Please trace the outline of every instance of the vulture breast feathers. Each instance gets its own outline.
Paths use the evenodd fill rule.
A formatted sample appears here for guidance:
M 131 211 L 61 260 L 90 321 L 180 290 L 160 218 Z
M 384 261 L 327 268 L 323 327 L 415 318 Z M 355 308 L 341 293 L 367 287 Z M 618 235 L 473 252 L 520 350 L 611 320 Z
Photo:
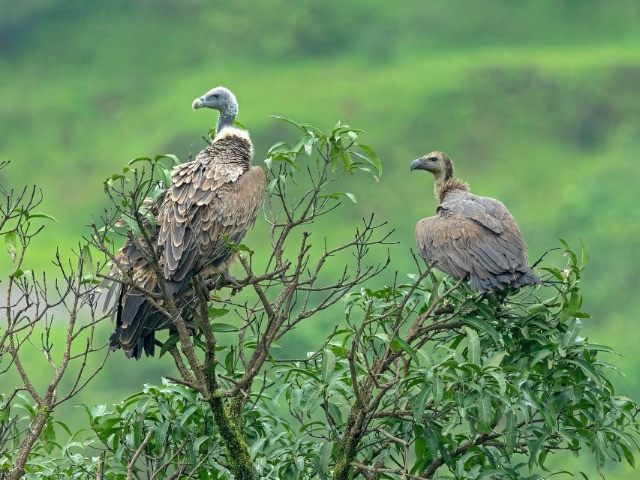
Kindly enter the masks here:
M 435 216 L 422 219 L 416 224 L 416 239 L 420 254 L 431 265 L 459 279 L 468 277 L 472 289 L 479 292 L 489 292 L 511 287 L 518 288 L 524 285 L 536 285 L 540 280 L 528 265 L 525 245 L 515 220 L 501 201 L 471 194 L 467 184 L 453 177 L 453 166 L 447 156 L 441 152 L 433 152 L 413 162 L 411 168 L 431 171 L 435 178 L 435 193 L 440 202 Z
M 159 243 L 164 253 L 164 272 L 171 293 L 179 293 L 186 288 L 193 274 L 202 270 L 224 272 L 232 252 L 226 247 L 226 238 L 235 243 L 239 243 L 254 223 L 263 200 L 265 189 L 265 174 L 261 167 L 251 166 L 252 145 L 246 132 L 229 126 L 219 134 L 211 145 L 199 153 L 194 161 L 177 167 L 172 176 L 172 185 L 165 196 L 158 215 L 159 233 Z
M 195 298 L 191 280 L 196 273 L 206 277 L 216 273 L 226 275 L 233 253 L 227 246 L 226 238 L 235 243 L 239 243 L 254 223 L 264 198 L 265 188 L 265 174 L 261 167 L 251 166 L 253 148 L 247 131 L 228 126 L 221 130 L 212 143 L 198 154 L 193 161 L 177 166 L 172 173 L 171 184 L 157 209 L 157 226 L 152 239 L 157 243 L 168 292 L 173 296 L 176 305 L 186 319 L 190 319 L 190 308 Z M 172 321 L 154 307 L 139 291 L 122 285 L 112 285 L 107 301 L 113 296 L 119 298 L 113 308 L 113 314 L 116 318 L 116 328 L 110 339 L 111 349 L 123 348 L 127 356 L 139 358 L 143 350 L 148 356 L 154 353 L 155 331 L 172 327 Z M 157 280 L 154 271 L 130 239 L 118 253 L 117 260 L 135 282 L 148 291 L 157 291 Z M 120 277 L 120 269 L 115 267 L 110 275 Z

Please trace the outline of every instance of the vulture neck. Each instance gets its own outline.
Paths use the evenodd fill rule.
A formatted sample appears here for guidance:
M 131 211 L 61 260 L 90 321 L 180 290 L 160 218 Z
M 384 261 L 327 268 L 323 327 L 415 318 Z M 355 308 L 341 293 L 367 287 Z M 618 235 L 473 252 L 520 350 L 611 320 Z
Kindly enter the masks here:
M 216 132 L 221 132 L 223 128 L 228 127 L 232 127 L 234 123 L 235 118 L 238 112 L 238 107 L 236 103 L 232 103 L 223 110 L 219 110 L 219 117 L 216 128 Z
M 443 175 L 436 179 L 434 186 L 434 194 L 439 203 L 442 203 L 447 195 L 453 191 L 460 190 L 468 192 L 470 191 L 469 186 L 466 182 L 452 176 L 447 178 Z

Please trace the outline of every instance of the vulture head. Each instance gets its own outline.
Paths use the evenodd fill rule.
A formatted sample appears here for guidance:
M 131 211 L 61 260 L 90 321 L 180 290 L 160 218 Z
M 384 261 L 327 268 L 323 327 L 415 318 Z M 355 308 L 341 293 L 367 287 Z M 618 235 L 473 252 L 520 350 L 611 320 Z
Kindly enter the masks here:
M 434 151 L 423 156 L 413 161 L 410 166 L 410 170 L 425 170 L 431 172 L 434 176 L 436 180 L 448 180 L 452 178 L 454 172 L 452 163 L 448 156 L 444 152 L 438 151 Z
M 201 108 L 208 108 L 220 111 L 217 131 L 220 131 L 222 127 L 228 126 L 232 126 L 238 111 L 238 104 L 235 95 L 225 87 L 220 86 L 210 90 L 193 101 L 192 106 L 194 111 Z

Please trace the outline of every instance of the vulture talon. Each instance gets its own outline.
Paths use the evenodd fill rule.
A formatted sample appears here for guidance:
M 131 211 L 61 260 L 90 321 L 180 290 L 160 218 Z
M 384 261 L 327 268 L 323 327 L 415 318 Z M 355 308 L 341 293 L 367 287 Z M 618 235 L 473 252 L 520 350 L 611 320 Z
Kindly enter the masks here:
M 226 274 L 223 274 L 222 278 L 224 282 L 223 286 L 230 286 L 236 288 L 241 287 L 241 285 L 234 276 L 228 273 L 224 273 Z
M 222 286 L 226 287 L 230 287 L 231 291 L 230 296 L 234 296 L 242 290 L 244 286 L 240 283 L 239 283 L 235 277 L 227 272 L 227 273 L 223 274 L 222 277 L 223 284 Z
M 175 304 L 186 322 L 191 323 L 193 315 L 191 309 L 197 293 L 190 285 L 194 275 L 210 267 L 219 272 L 225 272 L 234 254 L 228 247 L 228 241 L 238 245 L 255 222 L 264 197 L 266 178 L 263 168 L 251 165 L 253 146 L 248 132 L 234 127 L 234 121 L 238 111 L 238 104 L 232 92 L 223 87 L 216 87 L 193 101 L 192 109 L 208 108 L 218 110 L 219 116 L 214 140 L 191 161 L 179 165 L 172 170 L 170 186 L 150 209 L 156 219 L 155 224 L 147 223 L 153 242 L 157 244 L 168 293 L 174 297 Z M 114 349 L 123 348 L 128 357 L 140 358 L 143 351 L 148 355 L 153 355 L 155 331 L 173 328 L 173 321 L 155 308 L 142 293 L 116 282 L 109 291 L 104 310 L 111 310 L 116 318 L 116 328 L 110 339 L 110 347 Z M 148 292 L 157 293 L 159 289 L 155 269 L 145 260 L 149 257 L 136 246 L 142 244 L 129 239 L 117 254 L 117 263 Z M 236 291 L 242 286 L 232 277 L 226 273 L 200 283 L 207 299 L 211 292 L 229 284 Z M 109 275 L 118 279 L 123 275 L 115 265 Z
M 509 288 L 519 288 L 525 285 L 540 285 L 540 279 L 529 266 L 526 256 L 526 247 L 516 222 L 502 202 L 492 198 L 478 196 L 470 193 L 468 184 L 454 177 L 453 163 L 444 152 L 435 151 L 411 162 L 410 170 L 425 170 L 431 172 L 435 177 L 434 193 L 439 202 L 436 215 L 420 220 L 416 226 L 416 238 L 420 254 L 429 265 L 433 265 L 458 279 L 468 278 L 471 289 L 482 294 L 477 301 L 485 300 L 487 294 Z

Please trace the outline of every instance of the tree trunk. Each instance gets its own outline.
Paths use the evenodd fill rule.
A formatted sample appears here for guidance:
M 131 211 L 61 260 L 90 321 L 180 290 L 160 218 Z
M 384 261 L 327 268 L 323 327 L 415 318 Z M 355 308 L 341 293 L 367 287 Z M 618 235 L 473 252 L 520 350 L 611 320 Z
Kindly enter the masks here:
M 14 470 L 8 474 L 7 480 L 18 480 L 25 474 L 25 467 L 30 453 L 35 443 L 40 436 L 46 424 L 51 412 L 50 408 L 43 406 L 39 407 L 37 415 L 31 427 L 31 432 L 26 436 L 21 445 L 19 453 Z

